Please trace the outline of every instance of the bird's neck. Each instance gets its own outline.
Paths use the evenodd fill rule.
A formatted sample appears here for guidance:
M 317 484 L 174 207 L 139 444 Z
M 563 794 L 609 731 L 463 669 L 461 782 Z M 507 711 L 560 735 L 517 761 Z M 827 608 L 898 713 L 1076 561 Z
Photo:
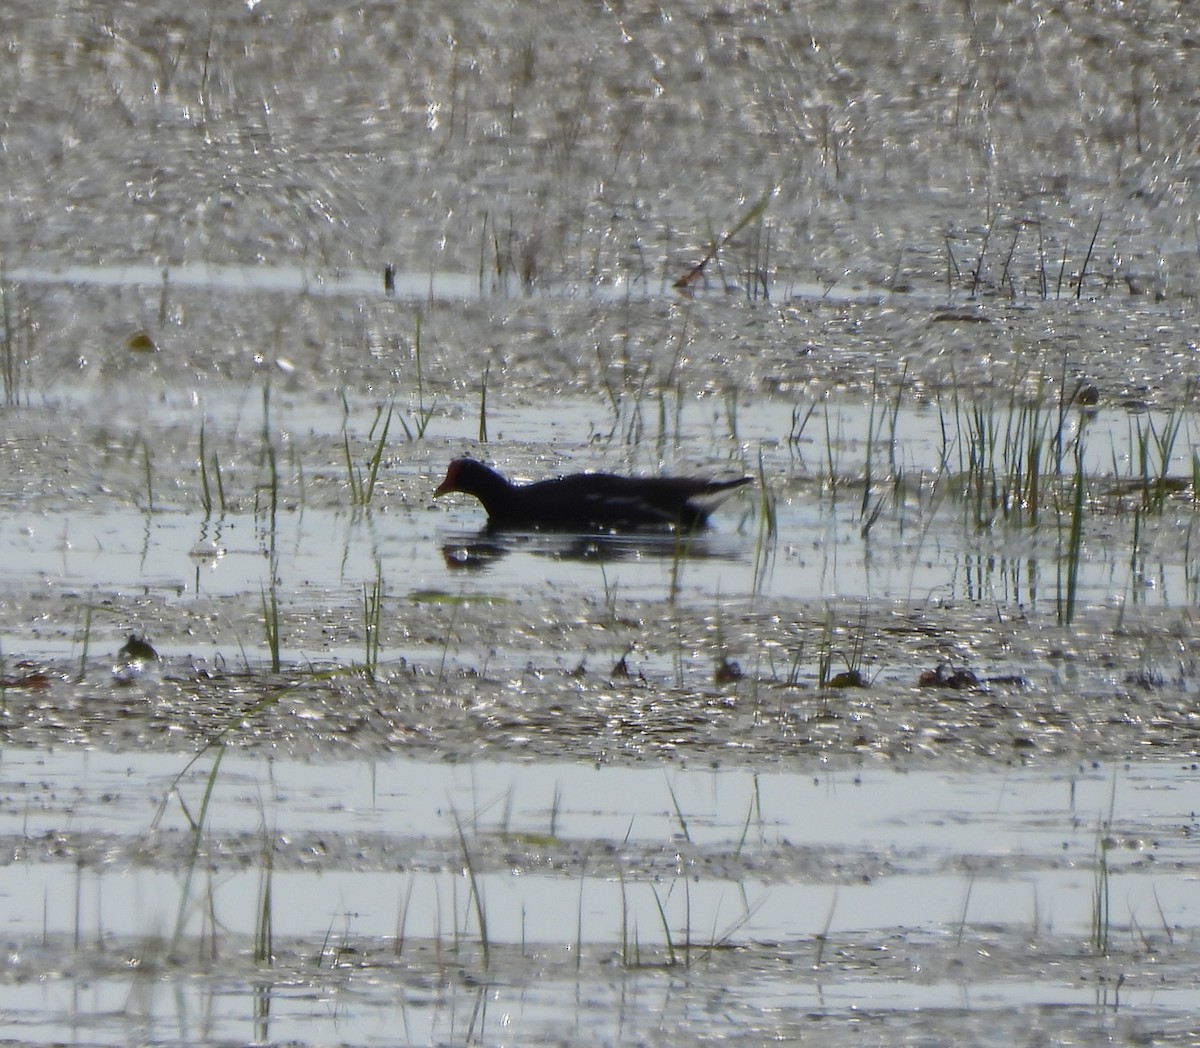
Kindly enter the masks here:
M 501 509 L 507 505 L 513 490 L 513 485 L 505 478 L 491 471 L 486 471 L 473 478 L 470 493 L 476 496 L 488 512 Z

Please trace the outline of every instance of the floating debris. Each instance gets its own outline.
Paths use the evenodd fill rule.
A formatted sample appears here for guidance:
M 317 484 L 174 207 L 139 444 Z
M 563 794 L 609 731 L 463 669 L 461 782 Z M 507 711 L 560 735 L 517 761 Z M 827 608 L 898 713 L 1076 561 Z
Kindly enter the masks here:
M 918 686 L 925 688 L 936 687 L 952 689 L 978 688 L 980 682 L 976 676 L 971 670 L 964 668 L 955 668 L 946 663 L 941 663 L 933 670 L 924 671 L 919 677 Z
M 744 678 L 744 673 L 740 665 L 736 661 L 725 658 L 718 663 L 714 672 L 714 682 L 720 685 L 732 684 Z
M 147 640 L 134 634 L 130 634 L 127 641 L 118 652 L 112 672 L 118 683 L 127 684 L 140 677 L 148 664 L 156 663 L 159 659 L 158 653 Z

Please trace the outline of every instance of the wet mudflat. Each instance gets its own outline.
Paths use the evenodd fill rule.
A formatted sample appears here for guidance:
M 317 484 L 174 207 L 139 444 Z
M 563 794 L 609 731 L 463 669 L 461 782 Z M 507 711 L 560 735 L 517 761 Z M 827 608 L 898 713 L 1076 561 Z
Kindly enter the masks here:
M 665 1043 L 815 1038 L 824 1044 L 1194 1043 L 1196 1035 L 1197 666 L 1196 307 L 1200 286 L 1194 114 L 1200 25 L 1178 6 L 818 5 L 664 11 L 605 4 L 560 22 L 536 7 L 176 10 L 177 5 L 41 5 L 9 5 L 3 154 L 10 204 L 0 216 L 5 317 L 0 488 L 0 892 L 6 916 L 0 1011 L 13 1044 Z M 430 498 L 450 459 L 467 453 L 526 480 L 579 468 L 755 477 L 700 536 L 490 535 L 471 500 Z

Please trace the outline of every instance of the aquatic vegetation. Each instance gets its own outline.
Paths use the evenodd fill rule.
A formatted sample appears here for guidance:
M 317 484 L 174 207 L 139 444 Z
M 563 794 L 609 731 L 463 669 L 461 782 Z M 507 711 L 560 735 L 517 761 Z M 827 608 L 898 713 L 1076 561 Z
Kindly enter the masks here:
M 184 944 L 185 927 L 192 913 L 193 901 L 191 895 L 191 886 L 199 862 L 202 844 L 208 832 L 208 815 L 225 749 L 224 744 L 218 744 L 212 749 L 213 757 L 211 767 L 205 779 L 205 785 L 197 815 L 193 820 L 180 794 L 179 801 L 185 815 L 191 826 L 189 847 L 183 867 L 183 880 L 174 928 L 170 939 L 172 955 L 181 955 Z M 162 803 L 167 803 L 165 794 Z
M 410 441 L 423 439 L 430 422 L 435 414 L 437 406 L 436 398 L 426 406 L 425 397 L 425 381 L 422 360 L 422 311 L 416 310 L 414 316 L 415 328 L 412 343 L 412 351 L 415 363 L 417 394 L 417 408 L 411 428 L 402 415 L 399 420 L 405 431 L 406 437 Z M 391 413 L 390 407 L 388 421 L 390 421 Z
M 1137 474 L 1135 478 L 1140 482 L 1142 511 L 1149 513 L 1161 514 L 1165 509 L 1168 495 L 1185 489 L 1187 481 L 1182 478 L 1171 478 L 1170 472 L 1175 446 L 1184 420 L 1182 413 L 1172 412 L 1167 414 L 1160 425 L 1156 427 L 1153 415 L 1137 415 L 1132 423 L 1136 427 L 1131 442 L 1136 449 L 1136 457 L 1131 460 L 1131 470 L 1136 462 Z
M 478 439 L 481 445 L 488 444 L 487 411 L 487 404 L 488 382 L 490 375 L 490 362 L 485 367 L 480 384 L 479 417 Z
M 363 671 L 369 680 L 374 680 L 378 668 L 381 640 L 381 626 L 384 592 L 382 561 L 377 559 L 375 579 L 370 588 L 364 582 L 362 605 L 364 656 Z
M 769 188 L 754 201 L 739 217 L 730 229 L 718 240 L 709 228 L 709 246 L 704 258 L 674 282 L 674 287 L 681 290 L 688 290 L 705 276 L 706 270 L 710 263 L 719 264 L 719 253 L 744 230 L 761 219 L 773 197 L 778 193 L 780 186 L 776 185 Z M 761 234 L 754 239 L 755 247 L 751 262 L 747 267 L 746 296 L 756 299 L 759 287 L 767 298 L 767 282 L 765 274 L 765 261 L 758 258 L 759 253 L 766 250 Z
M 776 553 L 779 540 L 776 507 L 776 498 L 769 485 L 763 454 L 760 447 L 758 460 L 757 481 L 759 498 L 757 510 L 757 519 L 753 557 L 753 578 L 750 591 L 755 594 L 759 593 L 764 584 Z
M 1117 778 L 1115 772 L 1112 777 L 1111 789 L 1107 814 L 1099 820 L 1096 831 L 1094 866 L 1094 884 L 1092 906 L 1092 931 L 1091 940 L 1093 948 L 1104 956 L 1108 956 L 1111 946 L 1112 915 L 1111 908 L 1111 879 L 1112 873 L 1109 857 L 1116 801 Z
M 377 410 L 367 438 L 374 440 L 372 453 L 367 465 L 366 476 L 356 465 L 351 451 L 349 432 L 343 427 L 343 442 L 348 486 L 350 490 L 351 505 L 364 510 L 371 506 L 379 476 L 379 471 L 384 459 L 388 434 L 395 407 L 389 402 L 385 416 L 381 405 Z
M 254 934 L 253 957 L 256 962 L 269 966 L 274 962 L 275 954 L 273 924 L 273 889 L 274 844 L 267 834 L 264 826 L 259 860 L 260 866 L 259 881 L 257 890 L 256 919 Z
M 85 603 L 81 610 L 83 620 L 79 636 L 80 650 L 78 672 L 78 678 L 81 682 L 86 675 L 88 657 L 91 641 L 93 607 L 92 603 Z
M 217 497 L 216 504 L 222 516 L 228 511 L 225 489 L 218 453 L 213 449 L 211 456 L 212 481 L 209 476 L 210 460 L 207 454 L 205 421 L 201 421 L 199 433 L 197 464 L 200 472 L 201 490 L 201 504 L 205 517 L 211 516 L 214 508 L 212 489 L 215 485 Z
M 1065 515 L 1068 523 L 1066 542 L 1058 557 L 1058 587 L 1056 603 L 1059 625 L 1070 625 L 1075 617 L 1080 567 L 1083 555 L 1084 520 L 1087 501 L 1086 493 L 1088 480 L 1084 467 L 1084 445 L 1081 439 L 1076 441 L 1075 470 L 1070 505 Z
M 486 907 L 470 848 L 457 810 L 451 805 L 451 812 L 462 853 L 463 867 L 466 872 L 470 893 L 470 900 L 473 905 L 475 914 L 484 970 L 488 969 L 490 961 L 490 945 Z
M 28 396 L 28 370 L 36 355 L 35 331 L 36 327 L 24 289 L 20 283 L 10 283 L 4 266 L 0 265 L 0 308 L 3 314 L 3 343 L 0 349 L 0 385 L 3 389 L 5 407 L 15 407 L 21 403 L 22 395 Z

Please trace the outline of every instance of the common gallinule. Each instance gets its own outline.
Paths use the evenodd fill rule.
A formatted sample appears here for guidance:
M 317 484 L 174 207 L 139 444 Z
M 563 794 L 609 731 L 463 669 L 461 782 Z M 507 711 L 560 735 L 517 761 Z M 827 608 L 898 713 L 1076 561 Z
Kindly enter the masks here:
M 628 478 L 605 473 L 579 473 L 526 484 L 514 484 L 479 461 L 462 457 L 451 462 L 444 480 L 434 492 L 435 497 L 454 492 L 472 495 L 482 503 L 488 514 L 488 527 L 492 530 L 525 528 L 580 531 L 678 527 L 689 530 L 705 527 L 709 512 L 737 488 L 751 482 L 750 476 L 724 481 L 686 477 Z

